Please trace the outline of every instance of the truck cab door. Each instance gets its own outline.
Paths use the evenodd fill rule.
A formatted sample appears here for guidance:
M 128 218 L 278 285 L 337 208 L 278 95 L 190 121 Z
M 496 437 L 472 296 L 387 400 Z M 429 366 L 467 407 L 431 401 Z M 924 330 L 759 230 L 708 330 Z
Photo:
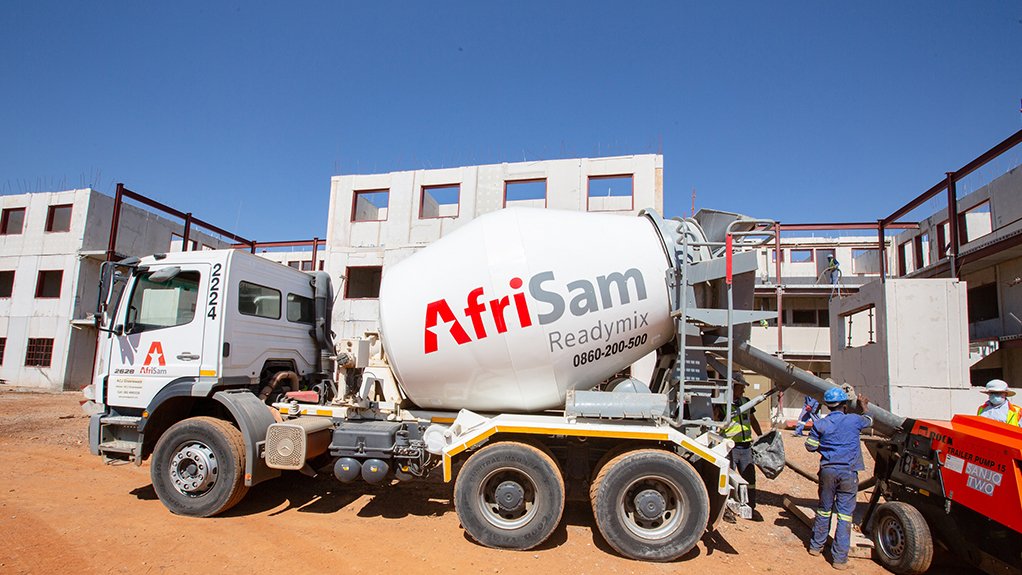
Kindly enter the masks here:
M 210 264 L 154 265 L 137 275 L 125 291 L 116 319 L 115 333 L 110 350 L 107 404 L 117 407 L 145 408 L 160 390 L 175 381 L 197 381 L 200 374 L 205 326 L 204 308 L 209 288 Z

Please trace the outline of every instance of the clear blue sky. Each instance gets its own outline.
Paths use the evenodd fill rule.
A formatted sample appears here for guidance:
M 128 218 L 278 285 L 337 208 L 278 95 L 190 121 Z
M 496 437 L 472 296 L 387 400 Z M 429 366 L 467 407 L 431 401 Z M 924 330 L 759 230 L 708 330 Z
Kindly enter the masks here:
M 697 189 L 697 204 L 793 222 L 878 219 L 1022 126 L 1022 2 L 905 2 L 663 2 L 426 2 L 278 3 L 236 2 L 5 2 L 0 17 L 0 193 L 62 189 L 87 184 L 112 194 L 115 181 L 254 239 L 271 240 L 324 236 L 331 175 L 566 157 L 663 152 L 665 168 L 665 210 L 669 216 L 688 212 L 692 187 Z

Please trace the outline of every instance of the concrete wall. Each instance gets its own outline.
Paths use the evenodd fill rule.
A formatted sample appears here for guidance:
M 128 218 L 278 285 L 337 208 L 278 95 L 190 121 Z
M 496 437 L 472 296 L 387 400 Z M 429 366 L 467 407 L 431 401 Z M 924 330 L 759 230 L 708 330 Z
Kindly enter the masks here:
M 636 215 L 641 208 L 652 207 L 662 212 L 662 155 L 639 155 L 621 157 L 540 161 L 362 175 L 343 175 L 332 178 L 327 241 L 326 269 L 334 279 L 336 289 L 344 290 L 341 278 L 350 266 L 382 266 L 383 270 L 480 215 L 503 208 L 506 181 L 546 179 L 546 208 L 576 211 L 613 208 L 623 215 Z M 342 292 L 334 307 L 335 329 L 340 337 L 360 337 L 378 330 L 379 305 L 377 299 L 346 299 Z M 588 198 L 589 176 L 633 175 L 633 198 Z M 432 206 L 427 193 L 426 206 L 422 206 L 424 186 L 460 185 L 458 206 Z M 388 206 L 380 211 L 362 202 L 354 207 L 355 191 L 389 190 Z M 382 219 L 378 221 L 351 221 L 354 212 L 357 219 Z M 439 211 L 441 217 L 427 217 Z
M 1018 342 L 1022 335 L 1022 248 L 1015 239 L 1022 233 L 1022 167 L 1016 167 L 974 192 L 959 198 L 956 210 L 964 215 L 966 230 L 960 253 L 967 256 L 973 253 L 987 253 L 982 258 L 973 260 L 961 269 L 960 276 L 976 298 L 996 298 L 997 317 L 984 319 L 968 318 L 969 339 L 975 352 L 973 369 L 977 371 L 972 378 L 978 387 L 992 376 L 999 376 L 1015 388 L 1022 388 L 1022 347 Z M 921 266 L 917 266 L 913 256 L 905 260 L 906 272 L 913 277 L 928 277 L 934 274 L 933 265 L 947 258 L 937 252 L 938 229 L 945 228 L 948 212 L 945 207 L 919 223 L 919 230 L 905 231 L 894 240 L 899 249 L 891 250 L 890 269 L 898 273 L 900 246 L 913 243 L 919 237 L 926 252 Z M 1000 244 L 1000 251 L 986 249 Z M 992 291 L 979 288 L 992 287 Z
M 841 298 L 831 309 L 832 376 L 839 383 L 846 382 L 881 406 L 903 416 L 917 418 L 949 419 L 953 414 L 974 411 L 982 397 L 970 387 L 968 376 L 968 339 L 965 320 L 967 312 L 965 283 L 948 279 L 888 279 L 885 283 L 875 282 L 864 286 L 859 293 Z M 876 343 L 848 347 L 845 315 L 875 305 Z

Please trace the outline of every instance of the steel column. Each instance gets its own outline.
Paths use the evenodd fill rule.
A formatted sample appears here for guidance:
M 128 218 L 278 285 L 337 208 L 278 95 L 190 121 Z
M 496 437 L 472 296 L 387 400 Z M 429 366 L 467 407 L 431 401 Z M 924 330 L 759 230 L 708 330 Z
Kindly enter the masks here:
M 885 283 L 886 273 L 886 252 L 885 229 L 885 225 L 884 220 L 878 220 L 877 231 L 878 229 L 878 255 L 880 278 L 882 283 Z
M 777 352 L 779 357 L 783 357 L 783 335 L 782 331 L 783 315 L 783 294 L 781 265 L 782 257 L 780 235 L 780 227 L 779 223 L 774 223 L 775 241 L 775 263 L 777 316 Z
M 183 242 L 182 251 L 185 252 L 189 251 L 189 238 L 192 220 L 192 213 L 185 213 L 184 221 L 183 236 Z
M 956 172 L 946 172 L 947 179 L 946 183 L 948 206 L 949 244 L 950 249 L 949 256 L 949 269 L 951 278 L 958 279 L 958 271 L 957 264 L 959 248 L 959 235 L 956 184 Z
M 312 271 L 316 271 L 318 267 L 317 262 L 317 254 L 318 250 L 319 238 L 315 236 L 312 241 L 312 256 L 311 254 L 312 262 Z
M 123 200 L 124 187 L 122 183 L 117 183 L 110 230 L 106 255 L 106 261 L 113 261 L 116 253 L 116 246 L 119 224 L 120 213 Z

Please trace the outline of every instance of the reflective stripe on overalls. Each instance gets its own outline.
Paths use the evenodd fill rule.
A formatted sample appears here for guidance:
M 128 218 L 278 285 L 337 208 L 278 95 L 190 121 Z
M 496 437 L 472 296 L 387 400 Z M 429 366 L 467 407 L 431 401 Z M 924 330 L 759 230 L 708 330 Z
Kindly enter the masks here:
M 752 429 L 750 421 L 750 414 L 751 410 L 741 413 L 738 411 L 739 407 L 748 401 L 745 397 L 742 397 L 738 406 L 732 405 L 733 414 L 730 425 L 725 429 L 724 433 L 725 437 L 733 440 L 737 443 L 747 443 L 752 441 Z

